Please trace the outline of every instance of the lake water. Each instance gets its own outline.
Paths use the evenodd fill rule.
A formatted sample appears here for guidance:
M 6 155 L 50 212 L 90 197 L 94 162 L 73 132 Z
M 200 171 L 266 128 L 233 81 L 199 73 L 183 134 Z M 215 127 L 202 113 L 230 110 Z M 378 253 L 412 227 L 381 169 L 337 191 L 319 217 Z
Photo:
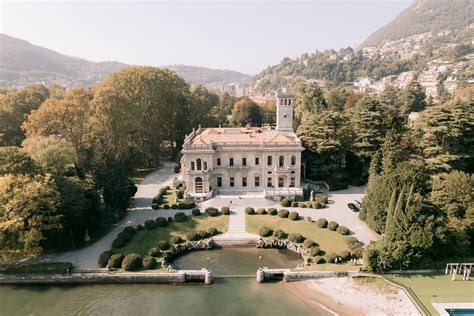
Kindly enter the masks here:
M 0 315 L 150 315 L 328 315 L 323 309 L 317 310 L 299 301 L 297 297 L 287 292 L 284 282 L 258 284 L 254 278 L 218 278 L 211 286 L 197 285 L 155 285 L 151 284 L 121 285 L 57 286 L 0 286 Z M 235 274 L 255 274 L 257 268 L 262 265 L 272 268 L 293 267 L 301 262 L 301 258 L 287 251 L 252 249 L 228 249 L 193 252 L 175 261 L 174 265 L 183 268 L 199 268 L 206 267 L 209 258 L 209 265 L 214 274 L 226 275 Z

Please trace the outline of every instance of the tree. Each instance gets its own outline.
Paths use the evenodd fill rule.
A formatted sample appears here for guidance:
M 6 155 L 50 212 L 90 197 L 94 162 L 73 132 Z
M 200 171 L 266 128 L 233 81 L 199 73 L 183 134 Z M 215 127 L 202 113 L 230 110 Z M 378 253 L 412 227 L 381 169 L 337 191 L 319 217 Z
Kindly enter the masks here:
M 402 94 L 401 90 L 389 84 L 379 96 L 379 100 L 382 105 L 388 107 L 390 107 L 397 110 L 397 111 L 401 110 L 402 104 L 401 98 L 402 98 L 401 94 Z
M 419 83 L 415 81 L 411 81 L 404 89 L 401 96 L 401 105 L 400 112 L 404 117 L 408 117 L 411 112 L 419 112 L 425 109 L 427 105 L 425 100 L 426 96 L 423 90 L 423 88 Z
M 34 160 L 18 147 L 11 146 L 9 147 L 0 147 L 0 176 L 3 176 L 7 174 L 19 175 L 20 174 L 26 175 L 30 175 L 39 173 L 40 169 Z
M 302 121 L 304 116 L 314 113 L 319 112 L 325 109 L 327 109 L 327 105 L 324 96 L 323 92 L 320 87 L 316 84 L 306 84 L 301 82 L 296 85 L 296 95 L 294 109 L 295 126 L 298 127 Z
M 343 111 L 346 101 L 347 97 L 351 94 L 349 90 L 345 87 L 341 86 L 337 86 L 335 87 L 330 89 L 326 92 L 324 97 L 327 102 L 328 108 L 329 110 L 341 112 Z
M 192 102 L 191 100 L 192 105 L 190 108 L 190 114 L 191 126 L 196 127 L 200 126 L 205 127 L 215 127 L 219 125 L 225 123 L 225 115 L 223 117 L 218 110 L 219 108 L 219 97 L 215 94 L 202 85 L 198 85 L 193 87 L 191 94 Z
M 274 126 L 276 123 L 276 104 L 275 100 L 265 100 L 264 104 L 262 106 L 261 104 L 262 120 L 262 124 L 265 124 L 270 126 Z
M 233 107 L 232 114 L 232 124 L 235 126 L 244 126 L 248 125 L 253 126 L 261 126 L 262 120 L 262 115 L 261 108 L 253 101 L 245 97 L 236 102 Z
M 384 142 L 381 146 L 382 156 L 382 171 L 383 175 L 387 175 L 393 172 L 397 164 L 407 159 L 407 158 L 401 145 L 401 137 L 394 129 L 390 129 L 386 134 Z

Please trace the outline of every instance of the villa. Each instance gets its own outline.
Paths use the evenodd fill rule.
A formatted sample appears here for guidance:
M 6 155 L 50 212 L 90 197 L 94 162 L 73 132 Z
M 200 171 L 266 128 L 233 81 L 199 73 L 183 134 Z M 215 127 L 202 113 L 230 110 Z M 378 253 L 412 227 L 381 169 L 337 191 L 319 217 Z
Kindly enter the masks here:
M 249 193 L 275 199 L 286 197 L 296 198 L 302 196 L 303 192 L 300 186 L 301 176 L 301 153 L 303 149 L 301 141 L 293 131 L 293 109 L 294 95 L 289 93 L 278 93 L 276 97 L 277 103 L 277 119 L 276 128 L 250 127 L 226 128 L 200 128 L 185 137 L 182 153 L 181 166 L 182 177 L 187 189 L 187 197 L 197 200 L 207 199 L 217 194 L 224 195 L 240 195 Z

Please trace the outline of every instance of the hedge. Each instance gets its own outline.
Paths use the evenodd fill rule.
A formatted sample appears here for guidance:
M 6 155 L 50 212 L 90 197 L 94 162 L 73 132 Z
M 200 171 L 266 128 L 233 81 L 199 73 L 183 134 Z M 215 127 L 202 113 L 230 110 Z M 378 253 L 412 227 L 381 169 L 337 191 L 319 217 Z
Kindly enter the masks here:
M 178 205 L 174 203 L 171 205 L 171 209 L 177 209 L 178 207 Z
M 246 214 L 250 215 L 254 215 L 255 213 L 255 212 L 254 208 L 250 207 L 246 207 L 245 210 Z
M 194 241 L 199 239 L 198 236 L 197 232 L 195 231 L 188 231 L 190 232 L 186 232 L 185 236 L 186 240 L 190 241 Z
M 319 255 L 321 251 L 319 247 L 315 246 L 314 246 L 309 249 L 309 255 L 313 257 Z
M 284 207 L 290 207 L 291 205 L 291 200 L 287 198 L 283 198 L 281 201 L 281 205 Z
M 149 256 L 154 257 L 159 257 L 161 254 L 161 252 L 159 248 L 158 247 L 154 247 L 150 249 L 149 248 L 148 254 Z
M 231 212 L 229 207 L 222 207 L 221 210 L 222 214 L 225 215 L 230 215 L 231 213 Z
M 291 213 L 290 211 L 288 218 L 293 221 L 297 220 L 299 219 L 299 215 L 298 212 L 294 211 L 292 211 Z
M 112 255 L 112 252 L 110 251 L 104 251 L 99 255 L 98 262 L 98 266 L 101 268 L 105 268 L 108 263 L 108 261 Z
M 177 208 L 182 210 L 185 209 L 191 209 L 195 207 L 196 206 L 194 202 L 182 202 L 178 203 L 178 204 Z
M 143 266 L 142 265 L 142 259 L 140 255 L 136 253 L 133 253 L 126 255 L 122 262 L 122 269 L 126 271 L 133 271 L 138 269 Z
M 124 259 L 124 255 L 120 253 L 112 254 L 108 261 L 108 267 L 111 268 L 120 268 Z
M 144 224 L 146 229 L 149 230 L 156 229 L 157 227 L 157 225 L 155 221 L 151 220 L 146 220 Z
M 259 235 L 262 237 L 266 237 L 272 234 L 269 233 L 271 233 L 271 229 L 267 227 L 261 227 L 259 231 Z
M 125 241 L 126 242 L 130 241 L 132 238 L 132 236 L 126 232 L 124 231 L 123 231 L 118 234 L 117 239 L 121 239 Z
M 278 229 L 274 232 L 274 236 L 278 239 L 285 239 L 287 237 L 285 232 L 283 230 L 279 229 Z
M 278 216 L 282 218 L 287 218 L 289 214 L 289 211 L 285 209 L 280 209 L 278 212 Z
M 288 240 L 292 241 L 290 242 L 300 243 L 304 241 L 304 237 L 301 234 L 297 233 L 292 233 L 288 236 Z
M 304 243 L 303 243 L 305 247 L 309 249 L 310 248 L 314 246 L 315 246 L 315 242 L 314 241 L 310 239 L 308 239 L 304 240 Z
M 172 236 L 170 240 L 172 244 L 179 244 L 183 242 L 182 238 L 179 236 Z
M 278 214 L 278 212 L 276 208 L 269 208 L 268 210 L 268 214 L 274 216 Z
M 257 214 L 259 215 L 263 215 L 267 214 L 267 210 L 266 212 L 265 208 L 258 208 L 257 210 Z
M 144 258 L 142 262 L 143 267 L 148 270 L 149 269 L 153 269 L 157 267 L 157 263 L 155 259 L 156 258 L 150 257 L 152 256 L 148 256 Z
M 168 222 L 166 218 L 164 217 L 157 217 L 155 221 L 157 226 L 160 227 L 166 227 L 168 224 Z
M 181 212 L 177 212 L 174 216 L 174 220 L 177 222 L 185 222 L 187 219 L 187 215 L 185 213 Z
M 218 234 L 218 230 L 214 227 L 209 227 L 207 231 L 210 236 L 214 236 Z
M 219 213 L 218 209 L 211 207 L 207 207 L 205 211 L 209 216 L 214 217 L 218 216 L 219 214 Z
M 201 215 L 201 211 L 198 209 L 193 209 L 192 212 L 193 217 L 194 216 L 198 216 Z
M 161 240 L 157 242 L 157 247 L 161 250 L 166 250 L 170 248 L 170 245 L 168 241 L 164 240 Z
M 332 231 L 336 231 L 336 230 L 339 226 L 336 222 L 332 221 L 331 220 L 328 224 L 328 229 Z
M 112 244 L 112 248 L 115 249 L 123 247 L 126 245 L 126 241 L 122 240 L 124 239 L 116 238 L 117 239 L 113 240 Z
M 347 227 L 343 226 L 339 226 L 336 230 L 339 234 L 344 235 L 348 235 L 349 233 L 349 229 Z

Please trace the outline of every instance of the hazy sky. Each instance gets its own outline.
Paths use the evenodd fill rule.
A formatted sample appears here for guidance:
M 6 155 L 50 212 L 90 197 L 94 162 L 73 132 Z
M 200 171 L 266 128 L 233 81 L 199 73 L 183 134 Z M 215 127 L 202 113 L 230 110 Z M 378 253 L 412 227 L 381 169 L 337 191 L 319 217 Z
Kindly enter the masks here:
M 382 0 L 364 1 L 360 0 L 306 1 L 220 1 L 179 1 L 114 2 L 110 1 L 94 2 L 1 2 L 1 32 L 62 53 L 95 61 L 114 60 L 130 64 L 156 65 L 183 64 L 236 70 L 251 74 L 257 73 L 268 65 L 279 63 L 285 56 L 293 58 L 306 52 L 311 53 L 317 49 L 338 48 L 359 44 L 374 31 L 390 21 L 412 2 L 411 0 Z

